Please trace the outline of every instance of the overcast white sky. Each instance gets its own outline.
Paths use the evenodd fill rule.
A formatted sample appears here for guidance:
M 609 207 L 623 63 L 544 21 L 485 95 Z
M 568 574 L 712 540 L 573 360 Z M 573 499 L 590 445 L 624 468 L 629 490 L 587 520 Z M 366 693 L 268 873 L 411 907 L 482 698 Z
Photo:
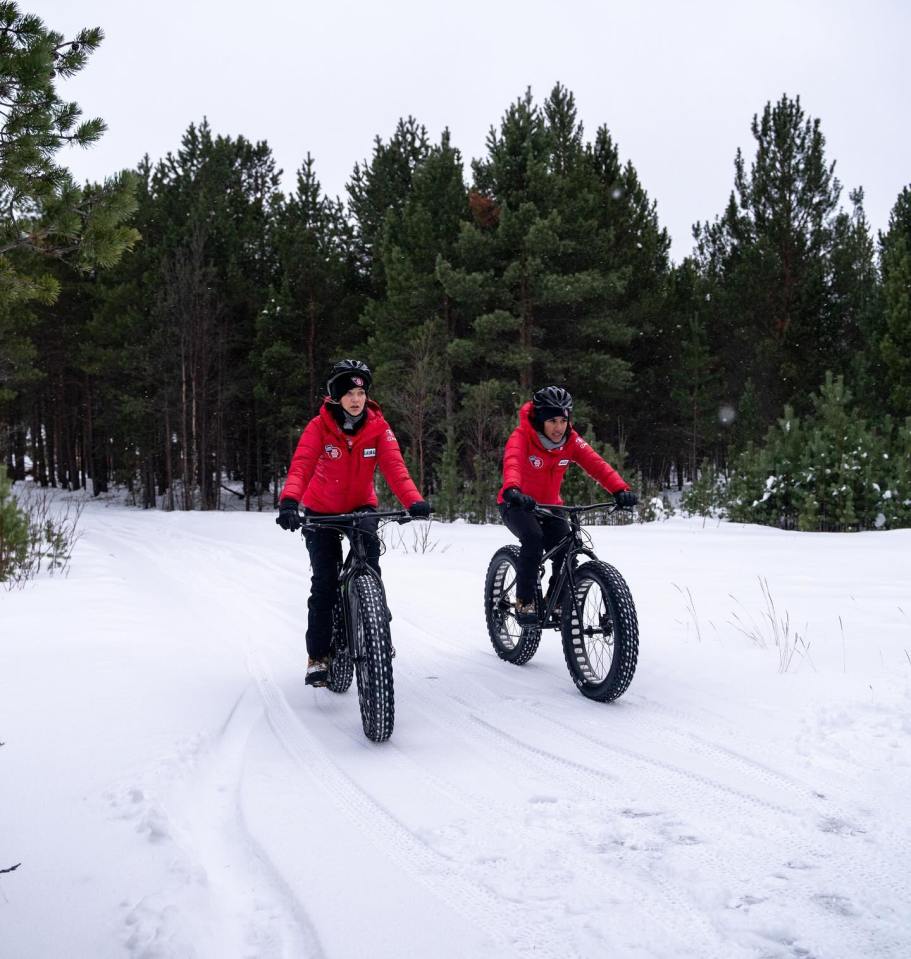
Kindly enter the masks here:
M 660 0 L 650 3 L 573 0 L 468 0 L 444 6 L 428 0 L 323 1 L 262 0 L 242 4 L 233 0 L 20 0 L 20 6 L 68 36 L 81 26 L 102 26 L 107 37 L 82 74 L 60 86 L 63 95 L 80 103 L 86 116 L 102 116 L 110 127 L 102 141 L 88 150 L 63 154 L 77 178 L 99 180 L 149 154 L 155 161 L 177 147 L 185 127 L 206 115 L 216 133 L 269 142 L 288 188 L 307 151 L 313 154 L 324 190 L 341 196 L 355 162 L 369 156 L 375 134 L 388 139 L 399 116 L 414 115 L 436 140 L 446 125 L 466 161 L 484 154 L 486 133 L 528 85 L 540 103 L 558 80 L 573 91 L 588 137 L 606 123 L 626 160 L 631 159 L 673 240 L 672 256 L 678 261 L 691 251 L 691 225 L 719 214 L 733 185 L 733 158 L 738 145 L 752 157 L 751 118 L 767 101 L 798 93 L 808 114 L 821 119 L 829 156 L 845 189 L 864 186 L 867 213 L 875 230 L 883 228 L 900 189 L 911 182 L 911 126 L 909 122 L 911 5 L 900 0 L 766 0 L 762 2 Z

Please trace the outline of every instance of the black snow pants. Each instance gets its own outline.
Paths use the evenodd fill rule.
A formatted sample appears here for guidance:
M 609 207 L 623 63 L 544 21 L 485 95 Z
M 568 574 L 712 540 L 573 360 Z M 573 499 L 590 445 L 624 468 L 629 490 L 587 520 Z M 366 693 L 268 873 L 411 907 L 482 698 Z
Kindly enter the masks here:
M 336 600 L 338 585 L 338 577 L 342 562 L 342 534 L 334 529 L 314 529 L 305 531 L 305 536 L 312 572 L 310 596 L 308 602 L 308 624 L 306 636 L 307 653 L 310 657 L 319 658 L 328 655 L 331 643 L 331 613 Z M 380 542 L 376 534 L 378 518 L 371 521 L 363 521 L 358 524 L 358 529 L 368 531 L 365 535 L 368 562 L 379 575 Z M 375 512 L 375 507 L 360 507 L 357 511 Z M 318 516 L 324 515 L 306 508 L 306 515 Z
M 516 594 L 517 599 L 526 603 L 534 600 L 535 596 L 538 569 L 544 552 L 555 546 L 570 531 L 569 522 L 563 518 L 538 517 L 534 513 L 502 503 L 499 507 L 504 524 L 520 541 L 517 573 Z M 566 555 L 566 548 L 553 555 L 553 566 L 548 588 L 552 585 Z

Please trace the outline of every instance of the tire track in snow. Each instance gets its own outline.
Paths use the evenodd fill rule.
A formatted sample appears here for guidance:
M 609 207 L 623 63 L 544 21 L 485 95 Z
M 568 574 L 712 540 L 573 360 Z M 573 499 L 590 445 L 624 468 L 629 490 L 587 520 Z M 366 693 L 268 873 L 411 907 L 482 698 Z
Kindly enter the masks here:
M 706 959 L 730 959 L 737 954 L 669 880 L 640 865 L 624 862 L 611 873 L 595 865 L 604 855 L 604 849 L 592 851 L 588 837 L 575 826 L 561 823 L 560 830 L 574 840 L 576 847 L 569 852 L 553 847 L 552 835 L 542 831 L 542 843 L 548 844 L 544 860 L 532 871 L 535 875 L 559 872 L 562 863 L 567 874 L 587 878 L 599 891 L 598 920 L 605 921 L 604 901 L 622 910 L 638 909 L 645 915 L 661 915 L 664 921 L 662 930 L 667 946 L 675 955 Z M 434 858 L 439 857 L 469 881 L 472 889 L 483 888 L 502 902 L 498 915 L 511 915 L 523 932 L 516 939 L 523 955 L 531 948 L 535 955 L 556 956 L 581 955 L 567 938 L 574 932 L 571 922 L 565 932 L 551 919 L 545 925 L 537 913 L 544 904 L 535 900 L 529 904 L 519 898 L 528 885 L 527 877 L 520 871 L 505 884 L 518 891 L 505 899 L 496 887 L 497 863 L 485 870 L 484 865 L 457 866 L 453 861 L 414 837 Z M 460 733 L 485 746 L 506 740 L 510 750 L 518 749 L 546 774 L 558 773 L 564 783 L 567 769 L 578 777 L 589 776 L 593 781 L 589 796 L 593 802 L 603 803 L 605 783 L 615 787 L 617 778 L 524 743 L 472 715 L 468 727 L 459 718 Z M 468 794 L 455 784 L 426 773 L 407 760 L 425 782 L 445 795 L 453 796 L 490 825 L 491 802 Z M 495 830 L 513 835 L 518 842 L 528 843 L 528 833 L 513 825 L 516 809 L 500 805 Z M 511 753 L 495 745 L 494 749 L 502 763 L 524 774 L 529 767 L 510 761 Z M 420 693 L 432 721 L 439 722 L 439 700 Z M 398 699 L 413 698 L 414 690 L 404 693 L 400 681 Z M 299 722 L 288 705 L 284 705 L 297 726 Z M 447 738 L 454 728 L 444 720 Z M 382 748 L 395 750 L 394 739 Z M 544 828 L 536 825 L 533 829 L 538 833 Z M 651 903 L 651 909 L 642 909 L 645 903 Z M 485 899 L 484 906 L 489 911 L 491 907 Z M 621 857 L 629 851 L 619 850 Z
M 684 892 L 660 874 L 632 863 L 624 863 L 622 868 L 634 873 L 630 880 L 619 879 L 592 865 L 590 837 L 572 823 L 564 830 L 572 836 L 583 856 L 574 858 L 569 871 L 581 872 L 602 887 L 613 881 L 616 901 L 621 904 L 629 899 L 629 886 L 636 886 L 636 909 L 647 901 L 653 908 L 644 910 L 645 914 L 665 916 L 665 924 L 677 929 L 678 934 L 669 945 L 677 955 L 688 955 L 691 948 L 694 956 L 732 959 L 732 947 L 692 904 Z M 603 804 L 605 795 L 610 795 L 620 781 L 619 777 L 609 772 L 583 764 L 529 743 L 477 715 L 475 706 L 449 689 L 445 680 L 440 685 L 441 693 L 446 689 L 448 699 L 457 704 L 459 710 L 450 710 L 442 724 L 450 736 L 452 729 L 489 749 L 494 742 L 493 750 L 498 756 L 509 757 L 517 750 L 546 774 L 556 774 L 558 782 L 571 795 L 578 795 L 580 783 L 593 804 Z M 429 703 L 429 694 L 420 693 L 439 722 L 439 697 Z M 516 811 L 506 808 L 507 824 Z M 595 862 L 603 853 L 595 852 Z M 484 800 L 476 800 L 480 805 L 487 805 Z M 504 758 L 506 765 L 516 766 Z M 455 716 L 455 723 L 448 721 Z
M 545 714 L 538 708 L 525 705 L 525 709 L 561 729 L 563 733 L 592 744 L 606 752 L 622 756 L 646 767 L 669 773 L 693 784 L 709 786 L 729 795 L 746 812 L 745 803 L 752 803 L 775 813 L 784 813 L 790 822 L 786 825 L 778 815 L 764 816 L 761 829 L 768 835 L 777 834 L 780 838 L 773 848 L 758 851 L 764 859 L 770 875 L 781 875 L 782 868 L 789 870 L 788 880 L 794 882 L 794 876 L 806 869 L 806 864 L 836 855 L 843 861 L 838 873 L 849 880 L 854 880 L 859 890 L 875 889 L 882 883 L 879 871 L 870 865 L 869 849 L 858 848 L 859 843 L 851 843 L 859 834 L 851 831 L 848 819 L 844 833 L 838 831 L 841 820 L 817 822 L 809 828 L 801 813 L 715 782 L 705 776 L 587 734 L 568 724 Z M 849 955 L 904 956 L 899 941 L 890 942 L 877 930 L 859 929 L 848 901 L 845 908 L 826 908 L 825 903 L 830 900 L 842 901 L 844 897 L 822 893 L 819 889 L 807 887 L 804 891 L 806 899 L 827 909 L 827 922 L 839 925 L 843 940 L 856 943 Z M 840 836 L 844 841 L 833 851 L 819 849 L 820 833 Z M 908 901 L 907 888 L 890 881 L 890 886 L 898 901 Z M 752 858 L 741 860 L 747 869 L 755 863 Z M 719 810 L 721 822 L 725 820 L 727 810 L 722 806 Z M 813 828 L 814 843 L 807 835 L 808 829 Z M 697 794 L 693 798 L 698 803 L 701 797 Z M 854 891 L 854 898 L 862 898 Z
M 539 707 L 532 707 L 519 698 L 513 702 L 521 709 L 558 726 L 563 734 L 567 733 L 623 758 L 640 770 L 647 768 L 652 779 L 657 775 L 673 793 L 683 786 L 693 799 L 686 804 L 691 809 L 693 801 L 704 804 L 706 788 L 718 797 L 718 818 L 722 821 L 730 816 L 727 806 L 732 802 L 739 806 L 744 821 L 749 821 L 752 812 L 761 812 L 766 831 L 780 835 L 781 841 L 764 856 L 768 872 L 773 875 L 781 874 L 784 867 L 789 882 L 803 867 L 802 861 L 818 861 L 822 854 L 818 847 L 779 823 L 783 815 L 791 819 L 799 816 L 792 808 L 732 787 L 674 764 L 586 735 L 574 727 L 555 719 Z M 467 684 L 482 689 L 488 699 L 490 693 L 469 676 L 459 684 L 459 692 L 454 692 L 444 679 L 437 687 L 461 707 L 471 718 L 508 743 L 512 747 L 532 751 L 538 758 L 562 768 L 571 777 L 580 776 L 587 789 L 601 784 L 611 776 L 603 770 L 576 762 L 532 744 L 489 721 L 473 714 L 475 707 L 463 696 Z M 724 861 L 700 843 L 695 849 L 716 874 L 734 873 L 741 876 L 755 871 L 754 853 L 732 857 L 730 847 L 726 848 Z M 869 932 L 858 928 L 848 910 L 827 909 L 826 922 L 838 922 L 845 940 L 857 943 L 858 955 L 871 947 Z M 702 927 L 706 943 L 717 941 L 718 934 L 691 905 L 689 897 L 660 875 L 653 874 L 668 900 L 690 910 L 694 920 Z M 867 866 L 866 857 L 862 851 L 849 851 L 845 871 L 847 875 L 864 874 L 866 882 L 876 882 L 877 874 Z M 812 888 L 806 888 L 806 897 L 819 907 L 826 898 Z M 890 955 L 894 946 L 878 936 L 875 946 Z
M 423 773 L 424 778 L 442 791 L 453 792 L 479 818 L 498 832 L 513 836 L 517 845 L 529 842 L 529 828 L 542 833 L 541 842 L 546 860 L 541 867 L 585 879 L 598 888 L 600 900 L 612 903 L 624 911 L 634 907 L 646 915 L 668 915 L 668 911 L 674 912 L 679 935 L 669 939 L 667 945 L 679 956 L 687 955 L 690 947 L 680 944 L 686 939 L 700 958 L 715 956 L 731 959 L 731 948 L 719 942 L 717 934 L 680 896 L 670 884 L 649 872 L 644 877 L 624 875 L 621 869 L 596 868 L 596 863 L 605 856 L 602 850 L 592 851 L 588 837 L 573 823 L 561 823 L 561 829 L 575 841 L 577 847 L 567 851 L 561 841 L 554 845 L 552 832 L 539 826 L 519 828 L 515 825 L 517 809 L 503 803 L 469 794 L 449 781 L 439 785 L 437 778 Z M 608 773 L 601 773 L 523 742 L 471 714 L 469 728 L 460 717 L 458 734 L 486 747 L 493 741 L 506 742 L 507 750 L 495 749 L 501 763 L 527 774 L 528 768 L 512 761 L 513 750 L 519 749 L 539 770 L 562 773 L 569 769 L 576 775 L 593 779 L 596 785 L 603 788 L 605 782 L 614 787 L 619 779 Z M 425 704 L 424 713 L 432 722 L 439 723 L 439 697 L 431 702 L 428 694 L 422 692 L 417 695 Z M 599 803 L 603 797 L 601 791 L 593 790 L 590 795 Z M 449 738 L 452 733 L 452 725 L 444 720 L 442 724 Z M 693 924 L 702 928 L 703 937 L 693 935 Z M 517 888 L 522 888 L 523 876 L 517 875 L 514 882 Z M 497 812 L 497 822 L 490 824 L 491 812 Z M 412 686 L 408 695 L 413 701 L 415 691 Z M 660 896 L 652 890 L 658 885 Z
M 253 959 L 297 959 L 325 959 L 316 928 L 301 901 L 287 884 L 269 855 L 253 836 L 244 814 L 239 794 L 245 770 L 247 745 L 252 729 L 264 718 L 252 682 L 239 697 L 218 733 L 202 769 L 191 785 L 193 795 L 188 813 L 183 818 L 184 831 L 212 887 L 222 886 L 222 897 L 228 907 L 221 912 L 227 917 L 233 912 L 241 912 L 246 931 L 239 956 L 243 954 Z M 244 877 L 244 888 L 238 889 L 218 882 L 218 876 Z M 257 878 L 272 891 L 264 897 L 260 892 L 250 902 L 250 888 L 257 888 Z
M 245 763 L 246 744 L 253 727 L 263 716 L 251 683 L 236 700 L 212 740 L 203 747 L 193 746 L 190 768 L 169 791 L 170 797 L 155 801 L 133 802 L 129 816 L 141 815 L 154 822 L 155 833 L 175 843 L 187 861 L 174 871 L 183 877 L 204 874 L 218 935 L 231 938 L 230 954 L 258 959 L 324 959 L 316 931 L 305 909 L 248 828 L 238 796 Z M 176 567 L 163 561 L 161 554 L 137 539 L 133 530 L 123 529 L 111 536 L 119 553 L 131 553 L 155 570 L 157 581 L 169 582 L 168 597 L 194 613 L 197 599 Z M 145 898 L 126 916 L 131 930 L 127 941 L 143 951 L 146 936 L 157 937 L 160 930 L 172 922 L 166 915 L 174 911 L 172 891 L 166 889 Z M 243 891 L 233 888 L 225 877 L 249 877 Z M 254 902 L 250 902 L 250 885 L 258 889 Z M 153 793 L 158 775 L 153 773 Z
M 722 717 L 707 711 L 705 718 L 701 719 L 690 712 L 670 707 L 665 704 L 638 694 L 627 694 L 628 699 L 645 707 L 642 714 L 637 713 L 635 721 L 637 725 L 646 724 L 662 735 L 690 741 L 700 749 L 714 754 L 724 762 L 740 767 L 750 775 L 766 783 L 786 790 L 802 800 L 827 801 L 829 797 L 800 779 L 776 769 L 766 763 L 714 740 L 710 740 L 691 729 L 684 729 L 680 727 L 681 720 L 702 730 L 706 725 L 706 721 L 730 724 Z M 655 713 L 660 713 L 671 718 L 664 723 L 656 717 Z M 761 745 L 752 740 L 751 745 L 762 749 Z M 742 742 L 743 732 L 738 729 L 738 736 Z
M 735 765 L 739 763 L 742 771 L 754 777 L 762 780 L 766 777 L 762 765 L 746 757 L 741 757 L 740 759 L 734 758 Z M 672 766 L 674 764 L 664 764 L 664 767 L 655 767 L 652 760 L 651 771 L 650 775 L 653 777 L 659 774 L 660 769 L 663 768 L 663 774 L 667 777 L 677 777 L 678 781 L 681 773 L 685 774 L 691 771 Z M 634 768 L 637 761 L 644 762 L 647 766 L 652 758 L 644 754 L 633 751 L 624 757 L 627 762 L 633 764 Z M 793 784 L 789 787 L 786 781 L 776 784 L 786 791 L 791 792 L 797 791 L 794 795 L 800 795 L 802 791 L 800 786 Z M 701 738 L 693 734 L 681 734 L 677 736 L 687 739 L 698 746 Z M 716 751 L 720 750 L 723 756 L 724 749 L 715 744 L 703 740 L 704 744 L 707 749 Z M 749 792 L 744 792 L 740 791 L 740 796 L 750 803 L 754 802 L 759 797 L 751 797 Z M 494 660 L 491 664 L 491 671 L 498 668 L 503 668 L 507 669 L 511 668 Z M 526 692 L 531 692 L 534 688 L 534 682 L 523 682 L 523 686 Z M 775 785 L 775 778 L 778 774 L 773 770 L 767 770 L 767 774 L 771 777 L 770 781 Z M 660 733 L 662 726 L 661 722 L 651 721 L 652 728 L 657 730 Z M 787 806 L 779 804 L 778 809 L 787 811 L 792 817 L 794 814 L 794 810 L 788 810 Z M 839 827 L 837 823 L 832 823 L 831 834 L 837 835 Z M 879 939 L 879 948 L 892 948 Z M 463 699 L 463 704 L 469 711 L 475 708 L 469 703 L 465 703 Z M 691 779 L 686 789 L 692 790 L 695 784 Z M 578 730 L 570 725 L 569 729 L 573 734 L 577 734 Z M 601 748 L 610 749 L 609 744 L 601 743 Z M 563 758 L 554 753 L 550 755 L 556 758 L 562 760 Z M 464 652 L 464 644 L 457 647 Z M 576 774 L 571 771 L 568 774 L 571 778 Z M 804 794 L 800 797 L 805 801 L 808 797 Z M 592 704 L 592 709 L 598 709 L 598 705 Z M 454 646 L 457 644 L 450 642 L 446 644 L 450 646 Z M 536 679 L 540 680 L 542 674 L 538 673 Z M 545 765 L 550 761 L 546 759 L 542 759 Z M 836 909 L 835 914 L 837 919 L 838 913 Z M 722 795 L 718 801 L 722 801 L 723 797 Z M 856 954 L 864 954 L 862 951 Z M 879 954 L 887 955 L 883 952 Z M 770 817 L 765 816 L 766 820 Z M 869 947 L 869 943 L 865 944 Z
M 565 953 L 565 944 L 529 940 L 527 932 L 521 929 L 504 934 L 500 915 L 454 862 L 429 846 L 351 779 L 329 756 L 320 742 L 299 721 L 263 662 L 251 653 L 250 670 L 265 705 L 267 719 L 274 733 L 290 757 L 319 787 L 330 795 L 336 808 L 340 807 L 370 841 L 456 914 L 467 913 L 475 926 L 482 928 L 497 945 L 498 950 L 515 947 L 522 954 L 530 952 L 556 959 Z
M 727 746 L 705 738 L 689 729 L 679 729 L 679 719 L 704 726 L 694 714 L 640 696 L 635 697 L 650 709 L 675 717 L 678 721 L 677 725 L 663 723 L 650 716 L 645 721 L 663 736 L 670 735 L 695 744 L 697 749 L 713 755 L 730 768 L 739 768 L 758 780 L 787 791 L 800 800 L 812 814 L 818 816 L 820 822 L 840 822 L 846 830 L 855 829 L 852 824 L 856 817 L 850 813 L 835 799 L 833 790 L 829 788 L 824 792 L 795 777 L 772 768 L 766 764 Z M 911 862 L 911 840 L 907 831 L 901 832 L 890 828 L 880 821 L 874 825 L 883 843 L 904 851 L 906 859 Z M 761 749 L 761 745 L 752 740 L 751 744 Z M 712 718 L 721 719 L 710 712 Z M 636 724 L 641 721 L 637 715 Z M 860 831 L 867 831 L 866 826 Z
M 529 843 L 528 831 L 517 828 L 514 823 L 515 808 L 471 794 L 450 779 L 444 779 L 429 772 L 398 747 L 394 737 L 381 748 L 390 755 L 390 771 L 398 766 L 408 771 L 403 781 L 418 779 L 435 791 L 465 808 L 472 815 L 472 822 L 511 836 L 519 848 Z M 523 929 L 523 948 L 534 942 L 536 953 L 546 946 L 551 950 L 544 955 L 571 955 L 575 953 L 549 918 L 542 919 L 536 906 L 514 897 L 509 897 L 501 904 L 504 912 L 521 914 L 522 921 L 515 923 Z M 492 898 L 502 900 L 504 894 L 496 889 L 496 876 L 488 875 L 482 864 L 477 860 L 473 863 L 458 866 L 475 886 L 484 888 Z M 424 713 L 430 724 L 439 724 L 439 715 L 428 695 L 420 692 L 417 697 L 425 703 Z M 508 766 L 518 773 L 527 774 L 528 766 L 511 761 L 512 757 L 499 751 L 497 761 L 499 766 Z M 363 743 L 360 725 L 348 734 L 354 743 Z M 397 701 L 402 702 L 402 677 L 400 669 L 397 673 Z M 526 878 L 517 874 L 511 887 L 522 890 Z M 558 851 L 558 858 L 571 872 L 568 857 Z M 415 691 L 410 687 L 407 694 L 410 706 L 414 707 Z M 452 728 L 447 726 L 442 740 L 452 739 Z M 491 812 L 496 812 L 498 818 L 494 826 L 491 822 Z M 616 891 L 619 897 L 625 888 L 618 882 Z M 596 878 L 604 885 L 605 876 L 600 873 Z M 552 859 L 543 865 L 547 868 L 553 868 Z M 288 654 L 296 669 L 301 666 Z M 542 763 L 541 768 L 550 769 L 552 764 Z M 434 854 L 446 858 L 443 853 L 433 850 Z M 352 687 L 353 699 L 358 694 Z
M 592 800 L 601 802 L 621 780 L 616 774 L 576 761 L 533 744 L 505 730 L 479 715 L 476 706 L 464 698 L 465 687 L 469 685 L 482 691 L 487 700 L 491 694 L 478 682 L 469 675 L 459 685 L 458 692 L 448 679 L 440 679 L 438 687 L 452 702 L 456 703 L 462 716 L 477 730 L 483 730 L 487 739 L 505 743 L 508 750 L 519 750 L 541 767 L 556 772 L 571 791 L 582 785 Z M 686 933 L 680 937 L 692 943 L 695 938 L 696 955 L 730 957 L 730 944 L 723 943 L 719 933 L 693 905 L 686 892 L 665 877 L 651 870 L 634 867 L 644 874 L 645 882 L 658 887 L 661 897 L 674 914 L 686 916 Z M 521 676 L 514 667 L 496 660 L 491 668 L 504 667 L 503 680 L 511 684 Z M 528 708 L 522 699 L 511 700 L 524 709 Z M 702 855 L 712 855 L 707 849 L 701 848 Z M 522 682 L 523 688 L 532 689 L 531 684 Z M 437 633 L 431 633 L 434 639 L 439 638 Z M 464 645 L 458 648 L 464 655 Z

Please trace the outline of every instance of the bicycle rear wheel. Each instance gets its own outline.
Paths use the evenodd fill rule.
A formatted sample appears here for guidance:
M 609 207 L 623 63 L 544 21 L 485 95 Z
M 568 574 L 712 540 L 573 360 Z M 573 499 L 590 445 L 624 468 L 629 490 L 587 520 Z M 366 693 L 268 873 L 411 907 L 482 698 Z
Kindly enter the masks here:
M 352 627 L 355 631 L 355 645 L 356 651 L 355 668 L 363 729 L 367 738 L 375 742 L 384 742 L 392 734 L 394 722 L 394 692 L 392 666 L 392 647 L 384 591 L 378 580 L 367 572 L 352 579 L 349 588 Z
M 354 664 L 350 656 L 344 625 L 340 597 L 332 611 L 332 631 L 329 672 L 327 682 L 327 688 L 331 691 L 337 693 L 345 693 L 350 687 L 354 673 Z
M 497 550 L 490 562 L 486 575 L 484 595 L 485 616 L 490 640 L 498 657 L 515 665 L 523 665 L 531 659 L 537 650 L 541 637 L 541 629 L 537 626 L 520 626 L 515 617 L 516 592 L 515 587 L 519 548 L 509 545 Z
M 613 701 L 626 691 L 634 675 L 638 653 L 638 623 L 632 596 L 621 574 L 614 568 L 599 560 L 583 564 L 575 573 L 575 590 L 565 598 L 561 628 L 564 655 L 568 669 L 577 688 L 585 697 L 604 702 Z

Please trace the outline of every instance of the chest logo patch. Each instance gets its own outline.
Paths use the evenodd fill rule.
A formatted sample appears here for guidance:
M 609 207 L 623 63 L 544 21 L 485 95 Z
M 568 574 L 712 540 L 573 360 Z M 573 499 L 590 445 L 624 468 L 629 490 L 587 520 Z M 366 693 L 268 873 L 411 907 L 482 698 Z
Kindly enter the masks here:
M 543 466 L 543 459 L 536 455 L 530 455 L 528 458 L 530 463 L 533 468 L 537 469 L 541 469 Z
M 558 465 L 560 467 L 565 467 L 569 465 L 570 461 L 568 458 L 564 458 L 559 460 Z
M 336 459 L 340 458 L 341 454 L 341 450 L 338 448 L 330 444 L 326 444 L 324 447 L 324 450 L 327 456 L 331 459 Z
M 363 458 L 372 458 L 376 457 L 376 448 L 365 448 L 363 451 Z

